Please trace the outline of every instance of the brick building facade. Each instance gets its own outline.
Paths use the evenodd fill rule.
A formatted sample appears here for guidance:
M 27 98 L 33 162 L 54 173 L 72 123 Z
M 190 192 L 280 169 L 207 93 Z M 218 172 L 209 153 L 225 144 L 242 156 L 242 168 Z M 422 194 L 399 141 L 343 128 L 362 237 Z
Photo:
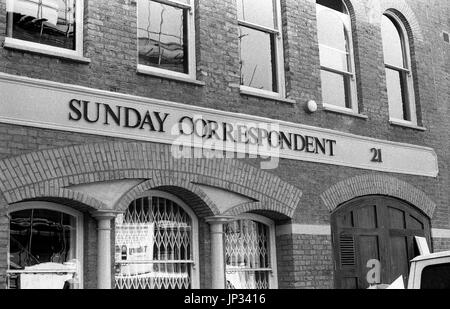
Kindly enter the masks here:
M 81 41 L 74 49 L 80 54 L 66 54 L 23 44 L 8 29 L 13 22 L 7 11 L 24 16 L 19 9 L 7 9 L 10 1 L 0 0 L 0 79 L 1 83 L 0 114 L 0 288 L 12 287 L 11 277 L 32 276 L 32 270 L 25 274 L 13 269 L 11 243 L 13 213 L 39 208 L 40 203 L 56 213 L 60 207 L 76 210 L 78 216 L 76 258 L 83 268 L 78 274 L 84 288 L 105 288 L 117 286 L 117 277 L 128 263 L 119 264 L 117 216 L 123 215 L 134 201 L 149 197 L 177 204 L 191 215 L 189 255 L 166 260 L 183 260 L 189 271 L 171 265 L 172 272 L 189 274 L 188 287 L 217 288 L 236 282 L 230 274 L 253 273 L 245 279 L 256 287 L 262 281 L 272 288 L 307 288 L 366 287 L 366 253 L 382 263 L 381 284 L 404 272 L 404 265 L 391 260 L 403 253 L 406 260 L 414 255 L 410 237 L 416 232 L 428 238 L 431 249 L 436 252 L 450 249 L 450 156 L 450 125 L 449 102 L 450 87 L 449 2 L 444 0 L 343 0 L 351 26 L 350 36 L 355 100 L 350 108 L 338 109 L 324 103 L 323 64 L 319 42 L 317 4 L 314 0 L 288 0 L 274 1 L 280 23 L 275 22 L 273 36 L 283 57 L 273 61 L 281 72 L 273 73 L 278 84 L 273 96 L 246 88 L 243 79 L 242 28 L 255 27 L 261 32 L 268 30 L 246 20 L 238 6 L 246 1 L 227 0 L 179 1 L 175 7 L 184 12 L 184 55 L 190 67 L 181 75 L 140 67 L 138 48 L 138 0 L 76 1 L 75 8 L 83 13 Z M 169 142 L 145 137 L 133 137 L 134 131 L 89 131 L 89 123 L 76 122 L 77 129 L 43 120 L 39 124 L 21 115 L 10 116 L 11 106 L 45 100 L 45 90 L 58 99 L 63 91 L 71 94 L 80 108 L 70 110 L 73 117 L 82 112 L 82 100 L 117 100 L 123 103 L 163 106 L 165 101 L 173 110 L 217 115 L 228 119 L 243 117 L 244 121 L 295 126 L 336 137 L 337 148 L 343 139 L 352 138 L 368 144 L 367 153 L 354 152 L 356 157 L 367 156 L 367 168 L 356 164 L 310 159 L 280 158 L 275 169 L 262 169 L 265 158 L 255 158 L 249 154 L 235 158 L 175 158 Z M 410 61 L 409 71 L 415 114 L 403 122 L 391 121 L 381 25 L 383 14 L 387 14 L 403 25 Z M 265 232 L 264 255 L 269 262 L 242 262 L 246 270 L 232 269 L 234 258 L 251 255 L 233 250 L 242 250 L 241 242 L 228 233 L 236 223 L 243 233 L 246 220 Z M 395 171 L 398 158 L 390 165 L 389 153 L 382 152 L 386 167 L 370 166 L 371 143 L 418 149 L 404 157 L 406 171 Z M 402 210 L 404 234 L 381 235 L 388 227 L 380 223 L 394 217 Z M 423 166 L 421 151 L 431 151 L 436 155 L 437 173 L 416 172 Z M 313 113 L 305 108 L 308 101 L 316 101 L 319 109 Z M 153 265 L 164 265 L 164 258 L 152 256 Z M 60 101 L 67 119 L 69 101 Z M 328 9 L 334 9 L 331 1 L 317 1 Z M 43 114 L 52 114 L 52 110 L 42 106 Z M 365 250 L 363 243 L 379 243 Z M 170 12 L 172 1 L 162 1 Z M 345 248 L 345 236 L 350 236 L 350 245 Z M 153 268 L 151 272 L 162 274 L 164 270 Z M 348 226 L 347 215 L 352 217 Z

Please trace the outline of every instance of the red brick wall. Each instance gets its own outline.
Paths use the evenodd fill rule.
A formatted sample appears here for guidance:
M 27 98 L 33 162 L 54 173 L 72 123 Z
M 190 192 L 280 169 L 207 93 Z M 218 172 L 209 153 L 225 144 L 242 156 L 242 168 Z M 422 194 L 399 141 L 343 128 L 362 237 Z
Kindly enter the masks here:
M 277 250 L 278 276 L 279 288 L 285 289 L 300 288 L 328 289 L 333 288 L 333 258 L 331 242 L 331 237 L 322 235 L 283 235 L 277 237 Z
M 83 258 L 84 268 L 84 289 L 97 289 L 97 225 L 97 220 L 93 218 L 86 212 L 84 215 L 84 254 Z
M 434 238 L 432 239 L 433 245 L 433 252 L 436 252 L 449 251 L 450 245 L 450 239 L 446 238 Z
M 320 198 L 321 194 L 337 183 L 355 176 L 370 174 L 392 176 L 408 183 L 422 191 L 437 204 L 431 223 L 434 228 L 450 229 L 449 193 L 450 183 L 449 159 L 450 139 L 449 103 L 450 87 L 449 45 L 444 42 L 441 35 L 443 30 L 450 32 L 449 20 L 447 15 L 449 2 L 444 0 L 429 1 L 425 0 L 381 1 L 385 8 L 392 7 L 403 13 L 411 26 L 416 91 L 419 116 L 426 132 L 391 126 L 389 122 L 380 29 L 378 24 L 369 21 L 368 1 L 353 1 L 354 39 L 357 67 L 359 104 L 362 112 L 368 116 L 368 120 L 322 111 L 312 114 L 304 112 L 303 104 L 311 98 L 321 102 L 318 49 L 314 2 L 309 0 L 282 0 L 283 37 L 285 50 L 286 88 L 289 99 L 296 100 L 297 105 L 239 95 L 239 77 L 238 27 L 234 0 L 218 0 L 196 1 L 196 26 L 197 78 L 205 82 L 205 87 L 136 73 L 136 1 L 85 0 L 85 19 L 84 32 L 85 56 L 91 59 L 91 64 L 82 64 L 56 58 L 0 48 L 0 72 L 72 84 L 200 106 L 273 118 L 377 138 L 432 147 L 438 154 L 440 174 L 437 179 L 422 177 L 364 171 L 359 169 L 287 160 L 281 160 L 279 167 L 271 172 L 304 192 L 293 219 L 295 223 L 329 224 L 330 214 Z M 6 158 L 38 150 L 71 145 L 117 140 L 112 138 L 0 124 L 0 159 Z M 281 264 L 280 286 L 295 287 L 287 278 L 295 277 L 300 288 L 303 279 L 312 276 L 300 269 L 303 254 L 293 251 L 291 265 L 286 272 Z M 4 38 L 6 19 L 5 0 L 0 0 L 0 43 Z M 450 249 L 447 240 L 434 243 L 436 249 Z M 301 238 L 295 239 L 295 244 L 308 246 L 311 240 Z M 324 280 L 312 279 L 318 287 L 328 287 Z M 95 265 L 94 257 L 88 257 L 89 270 Z M 247 159 L 246 163 L 259 167 L 259 161 Z M 0 288 L 3 281 L 2 263 L 0 263 Z M 320 255 L 309 253 L 305 258 L 314 259 Z M 7 223 L 0 222 L 0 230 L 5 231 Z M 5 242 L 4 233 L 0 233 L 0 244 Z M 204 269 L 202 278 L 206 280 L 207 273 Z M 89 243 L 89 248 L 95 248 L 94 243 Z M 323 276 L 319 271 L 314 278 Z

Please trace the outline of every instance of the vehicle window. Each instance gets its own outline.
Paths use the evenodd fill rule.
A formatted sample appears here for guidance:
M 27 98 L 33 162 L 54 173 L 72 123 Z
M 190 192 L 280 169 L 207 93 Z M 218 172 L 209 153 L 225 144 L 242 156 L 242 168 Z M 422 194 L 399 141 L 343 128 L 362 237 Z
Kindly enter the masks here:
M 424 268 L 422 272 L 421 283 L 421 289 L 450 289 L 450 263 L 446 263 L 444 264 L 432 265 Z

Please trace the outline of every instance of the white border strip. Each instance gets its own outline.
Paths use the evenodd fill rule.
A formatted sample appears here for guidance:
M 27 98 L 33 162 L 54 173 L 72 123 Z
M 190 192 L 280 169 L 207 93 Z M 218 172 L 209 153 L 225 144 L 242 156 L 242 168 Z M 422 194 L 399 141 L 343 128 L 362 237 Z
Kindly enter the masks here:
M 91 95 L 96 99 L 107 100 L 108 98 L 116 100 L 121 100 L 138 105 L 148 106 L 150 104 L 158 108 L 170 108 L 176 111 L 192 113 L 198 112 L 207 114 L 213 117 L 230 117 L 236 122 L 261 122 L 267 124 L 275 124 L 287 127 L 284 129 L 293 131 L 298 130 L 310 131 L 310 134 L 330 135 L 334 138 L 345 138 L 352 139 L 359 142 L 373 143 L 376 145 L 385 145 L 388 147 L 400 147 L 406 150 L 425 152 L 429 154 L 434 166 L 430 170 L 418 172 L 414 169 L 405 168 L 399 169 L 394 166 L 390 167 L 366 164 L 348 162 L 345 160 L 333 158 L 313 158 L 287 152 L 279 154 L 281 158 L 302 161 L 326 164 L 337 166 L 345 166 L 367 170 L 373 170 L 391 173 L 407 174 L 430 177 L 437 177 L 439 171 L 437 154 L 432 148 L 421 146 L 376 139 L 328 129 L 283 121 L 239 113 L 234 113 L 167 101 L 135 96 L 126 94 L 116 93 L 75 85 L 64 84 L 46 80 L 35 79 L 2 73 L 0 73 L 0 81 L 4 81 L 7 83 L 18 84 L 22 86 L 33 87 L 55 91 L 60 90 L 67 93 Z M 45 128 L 50 129 L 68 131 L 114 137 L 126 138 L 136 140 L 141 140 L 159 143 L 172 144 L 173 140 L 168 138 L 146 137 L 114 132 L 94 130 L 90 128 L 83 128 L 58 124 L 54 125 L 43 122 L 35 123 L 21 119 L 10 118 L 0 115 L 0 122 L 4 123 Z M 233 151 L 237 151 L 234 145 L 230 148 L 224 150 Z M 269 152 L 261 152 L 260 155 L 274 155 Z M 202 148 L 203 145 L 192 144 L 192 147 L 197 147 Z
M 85 95 L 102 96 L 109 98 L 128 101 L 133 103 L 145 105 L 152 104 L 162 108 L 169 107 L 183 111 L 199 112 L 200 113 L 204 112 L 219 116 L 228 116 L 244 122 L 249 121 L 269 123 L 274 123 L 285 126 L 289 128 L 304 130 L 310 130 L 319 134 L 328 134 L 343 137 L 353 138 L 370 142 L 379 142 L 387 145 L 402 146 L 410 149 L 414 149 L 428 151 L 437 159 L 437 155 L 433 148 L 410 144 L 377 139 L 365 136 L 360 136 L 345 132 L 295 123 L 257 116 L 212 109 L 208 108 L 162 100 L 106 91 L 77 85 L 66 84 L 45 80 L 7 74 L 0 72 L 0 80 L 22 84 L 36 86 L 40 88 L 53 90 L 57 89 L 71 92 L 78 95 L 81 91 Z
M 446 238 L 450 239 L 450 229 L 434 229 L 434 227 L 431 231 L 432 235 L 432 238 Z
M 277 236 L 286 235 L 296 234 L 303 235 L 326 235 L 330 236 L 331 234 L 331 226 L 327 225 L 316 225 L 296 224 L 289 224 L 285 225 L 277 226 L 276 230 L 276 234 Z

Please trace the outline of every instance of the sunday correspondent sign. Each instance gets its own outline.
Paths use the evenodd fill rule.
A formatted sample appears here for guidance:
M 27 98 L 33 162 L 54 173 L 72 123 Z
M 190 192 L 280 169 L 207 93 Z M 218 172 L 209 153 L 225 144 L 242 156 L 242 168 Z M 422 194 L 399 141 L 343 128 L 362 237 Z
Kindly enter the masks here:
M 28 126 L 124 138 L 168 144 L 178 147 L 183 146 L 250 154 L 268 157 L 274 157 L 388 172 L 434 177 L 438 175 L 437 155 L 432 148 L 374 139 L 331 130 L 248 115 L 227 112 L 170 102 L 114 93 L 95 89 L 15 76 L 0 73 L 0 122 Z

